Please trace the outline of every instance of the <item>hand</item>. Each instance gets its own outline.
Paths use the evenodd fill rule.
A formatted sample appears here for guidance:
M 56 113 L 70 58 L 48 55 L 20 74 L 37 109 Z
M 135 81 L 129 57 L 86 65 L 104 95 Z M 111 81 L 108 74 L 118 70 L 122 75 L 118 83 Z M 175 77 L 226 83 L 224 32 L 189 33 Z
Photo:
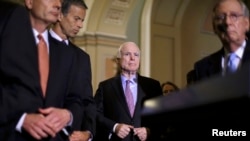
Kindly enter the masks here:
M 53 126 L 53 129 L 55 129 L 57 133 L 58 132 L 64 128 L 70 120 L 70 112 L 68 110 L 64 109 L 62 109 L 50 107 L 50 108 L 43 109 L 39 109 L 39 112 L 45 116 L 45 119 L 47 123 Z
M 147 137 L 147 129 L 145 127 L 141 127 L 139 128 L 134 128 L 133 132 L 134 130 L 134 135 L 138 136 L 138 138 L 142 141 L 146 141 Z
M 130 125 L 124 124 L 118 124 L 116 127 L 115 132 L 117 136 L 123 139 L 127 136 L 134 127 Z
M 91 133 L 88 131 L 75 131 L 70 135 L 69 140 L 72 141 L 88 141 L 91 137 Z
M 55 137 L 56 133 L 56 129 L 50 124 L 47 122 L 46 121 L 45 117 L 41 114 L 27 114 L 25 117 L 22 127 L 33 137 L 38 140 L 45 138 L 49 136 Z

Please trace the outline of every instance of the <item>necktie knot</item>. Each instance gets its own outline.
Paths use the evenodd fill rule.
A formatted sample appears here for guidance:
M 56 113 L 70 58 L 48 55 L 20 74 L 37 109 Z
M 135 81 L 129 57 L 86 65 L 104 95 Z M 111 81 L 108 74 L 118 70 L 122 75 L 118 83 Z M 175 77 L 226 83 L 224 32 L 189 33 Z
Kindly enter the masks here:
M 40 34 L 38 35 L 37 36 L 39 40 L 43 39 L 42 35 Z
M 130 85 L 131 80 L 130 82 L 130 80 L 126 80 L 126 85 Z
M 62 40 L 61 42 L 65 45 L 67 46 L 68 45 L 66 40 Z
M 233 60 L 238 57 L 237 56 L 235 53 L 231 53 L 229 59 L 229 60 Z

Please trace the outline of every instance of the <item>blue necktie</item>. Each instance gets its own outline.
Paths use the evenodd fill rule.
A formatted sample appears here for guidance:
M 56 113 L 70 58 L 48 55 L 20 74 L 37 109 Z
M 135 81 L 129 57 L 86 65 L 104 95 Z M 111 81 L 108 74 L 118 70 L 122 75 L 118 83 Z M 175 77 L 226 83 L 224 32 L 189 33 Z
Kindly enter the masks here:
M 236 54 L 235 53 L 231 53 L 228 58 L 227 66 L 226 71 L 228 73 L 232 73 L 236 71 L 237 69 L 238 59 L 237 61 L 238 58 Z

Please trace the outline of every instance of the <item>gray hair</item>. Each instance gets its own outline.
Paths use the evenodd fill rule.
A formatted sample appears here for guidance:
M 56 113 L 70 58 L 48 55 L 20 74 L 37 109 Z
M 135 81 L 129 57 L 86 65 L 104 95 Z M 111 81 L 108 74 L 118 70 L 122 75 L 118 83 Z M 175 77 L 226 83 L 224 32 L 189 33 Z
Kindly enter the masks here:
M 118 49 L 116 57 L 117 59 L 120 58 L 121 58 L 122 52 L 121 53 L 122 48 L 130 44 L 132 44 L 136 46 L 139 50 L 139 54 L 140 52 L 140 50 L 137 44 L 133 42 L 125 42 L 121 44 Z
M 241 6 L 243 11 L 242 11 L 245 17 L 249 17 L 249 10 L 245 3 L 241 0 L 237 0 L 237 1 Z M 217 8 L 218 8 L 219 4 L 223 3 L 223 2 L 227 0 L 219 0 L 215 5 L 213 9 L 214 14 Z

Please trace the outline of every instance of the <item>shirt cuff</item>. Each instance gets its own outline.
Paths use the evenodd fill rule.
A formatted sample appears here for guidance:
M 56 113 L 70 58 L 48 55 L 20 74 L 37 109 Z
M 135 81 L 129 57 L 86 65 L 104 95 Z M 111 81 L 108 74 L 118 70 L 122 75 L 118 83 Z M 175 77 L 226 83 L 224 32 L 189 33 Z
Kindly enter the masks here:
M 24 113 L 19 120 L 17 125 L 16 126 L 16 130 L 21 133 L 22 132 L 22 128 L 24 120 L 27 114 L 28 113 Z
M 73 122 L 73 117 L 72 113 L 68 110 L 70 114 L 70 120 L 67 125 L 67 126 L 71 126 Z
M 69 131 L 68 132 L 67 127 L 70 127 L 72 125 L 73 121 L 73 117 L 72 113 L 68 110 L 70 114 L 70 120 L 66 126 L 66 128 L 65 126 L 62 130 L 66 136 L 70 136 L 71 131 Z
M 87 141 L 92 141 L 93 139 L 93 134 L 89 131 L 85 131 L 88 132 L 89 132 L 90 136 L 89 140 Z
M 118 124 L 119 123 L 116 123 L 113 128 L 113 133 L 115 133 L 115 130 Z M 112 133 L 110 133 L 108 137 L 109 139 L 110 140 L 112 136 Z
M 116 123 L 113 128 L 113 133 L 115 133 L 115 130 L 118 124 L 119 123 Z

